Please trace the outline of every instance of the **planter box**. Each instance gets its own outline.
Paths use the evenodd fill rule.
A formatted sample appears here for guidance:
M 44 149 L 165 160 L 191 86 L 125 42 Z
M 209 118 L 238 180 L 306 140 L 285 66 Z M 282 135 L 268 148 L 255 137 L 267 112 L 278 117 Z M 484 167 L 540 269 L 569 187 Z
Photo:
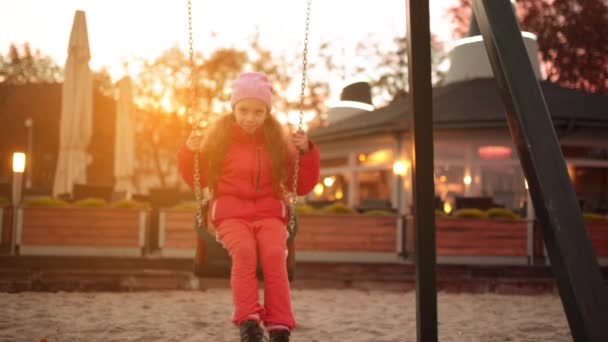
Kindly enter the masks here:
M 295 240 L 297 260 L 312 261 L 378 262 L 399 262 L 398 254 L 400 240 L 398 232 L 400 220 L 398 216 L 376 216 L 341 214 L 328 215 L 322 214 L 302 214 L 298 216 L 299 229 Z
M 13 210 L 12 206 L 6 206 L 4 207 L 0 207 L 0 252 L 4 254 L 12 252 L 11 250 L 13 239 L 13 223 L 12 225 Z
M 608 221 L 585 220 L 585 223 L 591 242 L 600 265 L 608 265 Z M 545 258 L 546 263 L 550 265 L 550 261 L 547 255 L 545 248 L 541 225 L 537 222 L 535 228 L 535 250 L 538 250 L 538 254 Z
M 16 215 L 16 242 L 18 253 L 22 255 L 97 256 L 142 256 L 145 246 L 145 238 L 147 227 L 147 218 L 148 214 L 146 210 L 130 209 L 81 208 L 18 208 Z
M 442 263 L 488 264 L 527 264 L 529 256 L 528 248 L 531 237 L 528 236 L 528 221 L 522 220 L 483 219 L 461 218 L 437 218 L 435 219 L 436 231 L 436 244 L 437 262 Z M 409 219 L 407 229 L 408 251 L 415 252 L 414 226 Z
M 194 228 L 195 212 L 191 210 L 165 209 L 160 209 L 159 214 L 158 245 L 161 257 L 193 258 L 196 252 L 197 236 Z
M 608 258 L 608 221 L 595 221 L 587 220 L 586 224 L 595 252 L 598 258 Z

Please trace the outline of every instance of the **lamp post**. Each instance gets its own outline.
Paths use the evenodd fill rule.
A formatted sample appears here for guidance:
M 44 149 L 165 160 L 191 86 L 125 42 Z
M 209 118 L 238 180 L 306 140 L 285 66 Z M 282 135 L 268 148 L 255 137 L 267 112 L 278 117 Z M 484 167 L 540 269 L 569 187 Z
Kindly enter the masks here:
M 17 206 L 20 204 L 22 195 L 22 187 L 23 173 L 25 169 L 26 159 L 25 153 L 21 152 L 13 152 L 12 167 L 13 172 L 12 193 L 12 205 Z
M 32 159 L 33 139 L 33 119 L 29 117 L 25 120 L 24 124 L 27 129 L 27 134 L 28 138 L 27 143 L 27 155 L 31 157 Z M 30 162 L 30 166 L 27 171 L 26 174 L 26 181 L 25 185 L 26 189 L 30 189 L 32 185 L 32 173 L 31 160 Z
M 15 216 L 17 212 L 17 207 L 21 204 L 22 191 L 22 187 L 23 173 L 25 169 L 26 159 L 25 153 L 21 152 L 13 152 L 12 165 L 13 174 L 12 189 L 12 195 L 11 202 L 13 206 L 13 212 Z M 17 225 L 16 224 L 17 220 L 14 220 L 12 232 L 11 245 L 11 253 L 17 253 L 16 248 L 16 244 L 17 234 L 16 229 Z

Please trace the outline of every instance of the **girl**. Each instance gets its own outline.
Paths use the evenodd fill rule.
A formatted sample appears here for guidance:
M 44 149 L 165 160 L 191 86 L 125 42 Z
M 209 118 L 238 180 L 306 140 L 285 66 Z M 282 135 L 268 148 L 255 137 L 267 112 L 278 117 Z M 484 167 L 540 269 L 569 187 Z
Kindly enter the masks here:
M 288 214 L 285 192 L 292 188 L 295 153 L 295 147 L 301 152 L 298 174 L 297 195 L 304 195 L 311 191 L 319 179 L 319 151 L 304 132 L 298 132 L 288 141 L 284 135 L 281 125 L 271 113 L 271 86 L 266 76 L 260 73 L 243 73 L 235 80 L 231 99 L 232 113 L 219 119 L 210 130 L 202 142 L 195 134 L 191 134 L 178 153 L 179 170 L 183 179 L 192 187 L 194 169 L 193 151 L 199 149 L 201 187 L 208 186 L 213 195 L 210 203 L 209 218 L 217 233 L 217 238 L 227 250 L 232 259 L 231 280 L 234 308 L 232 320 L 240 329 L 241 341 L 262 341 L 263 331 L 259 324 L 263 323 L 270 335 L 270 341 L 289 341 L 290 332 L 296 325 L 291 306 L 290 289 L 286 265 L 286 247 Z M 264 276 L 264 307 L 260 306 L 258 299 L 258 283 L 256 272 L 258 257 L 261 262 Z

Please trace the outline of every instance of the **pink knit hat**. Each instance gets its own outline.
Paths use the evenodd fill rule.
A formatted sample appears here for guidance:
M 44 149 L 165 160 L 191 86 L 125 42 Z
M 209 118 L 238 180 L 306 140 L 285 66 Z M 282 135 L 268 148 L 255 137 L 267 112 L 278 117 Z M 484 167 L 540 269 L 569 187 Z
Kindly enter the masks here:
M 263 102 L 270 110 L 271 106 L 271 85 L 266 75 L 262 73 L 250 72 L 241 73 L 233 83 L 233 90 L 231 100 L 231 105 L 233 109 L 238 101 L 245 99 L 257 99 Z

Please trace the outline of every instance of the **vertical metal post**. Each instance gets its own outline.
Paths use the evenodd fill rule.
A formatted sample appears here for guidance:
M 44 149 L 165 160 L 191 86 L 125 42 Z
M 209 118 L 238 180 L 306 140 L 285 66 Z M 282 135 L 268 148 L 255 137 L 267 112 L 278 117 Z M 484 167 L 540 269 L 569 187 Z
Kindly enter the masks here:
M 409 98 L 409 111 L 412 115 L 412 167 L 414 210 L 413 215 L 415 230 L 417 318 L 417 341 L 433 342 L 438 340 L 437 327 L 436 261 L 435 238 L 434 194 L 433 134 L 431 68 L 430 49 L 431 38 L 430 32 L 429 0 L 406 0 L 406 11 L 408 51 Z
M 510 1 L 506 0 L 473 0 L 473 7 L 493 70 L 506 108 L 507 120 L 514 144 L 517 148 L 521 164 L 529 186 L 535 212 L 543 230 L 543 235 L 572 335 L 575 341 L 608 342 L 608 290 L 604 282 L 582 215 L 576 196 L 568 175 L 567 169 L 542 92 L 535 77 Z
M 27 140 L 27 155 L 29 159 L 28 161 L 28 165 L 26 169 L 26 177 L 25 188 L 29 190 L 32 186 L 32 171 L 33 173 L 32 165 L 33 155 L 32 150 L 33 152 L 33 120 L 28 117 L 25 121 L 24 125 L 26 126 L 28 139 Z

